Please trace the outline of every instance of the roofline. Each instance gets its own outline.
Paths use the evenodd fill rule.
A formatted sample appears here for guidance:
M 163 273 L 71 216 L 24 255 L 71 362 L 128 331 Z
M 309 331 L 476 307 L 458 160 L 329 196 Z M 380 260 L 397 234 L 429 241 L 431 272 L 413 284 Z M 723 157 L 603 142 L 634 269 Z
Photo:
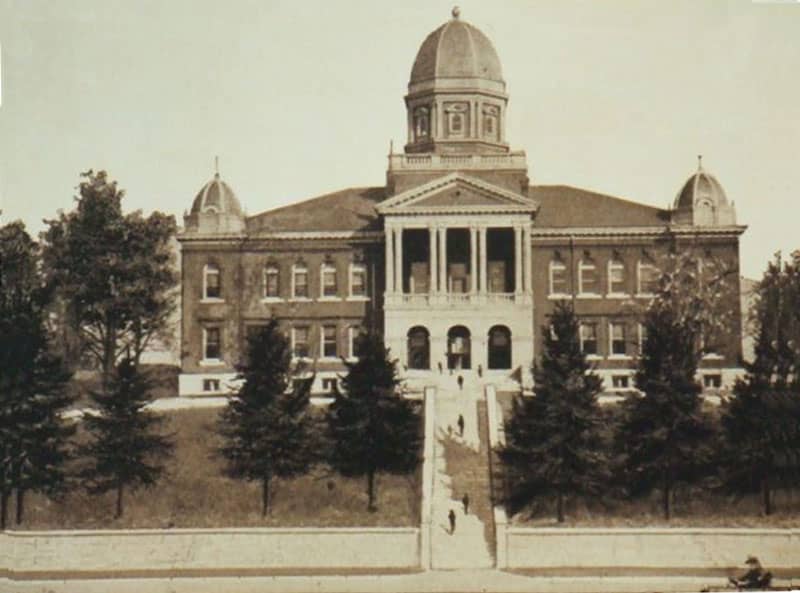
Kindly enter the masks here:
M 384 231 L 264 231 L 245 234 L 181 233 L 176 237 L 179 242 L 193 243 L 198 242 L 243 242 L 266 239 L 287 240 L 328 240 L 333 239 L 357 241 L 367 241 L 384 240 Z
M 657 226 L 600 227 L 538 227 L 534 225 L 531 232 L 532 238 L 565 237 L 629 236 L 644 237 L 654 237 L 668 235 L 683 237 L 691 236 L 696 237 L 702 236 L 715 237 L 725 236 L 738 237 L 748 228 L 744 225 L 736 225 L 716 227 L 672 226 L 673 225 Z

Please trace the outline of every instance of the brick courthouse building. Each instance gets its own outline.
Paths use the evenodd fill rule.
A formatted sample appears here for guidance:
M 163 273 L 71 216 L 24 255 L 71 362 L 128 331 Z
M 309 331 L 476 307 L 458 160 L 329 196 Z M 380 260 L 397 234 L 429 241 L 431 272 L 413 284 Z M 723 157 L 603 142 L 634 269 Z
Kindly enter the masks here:
M 653 290 L 657 262 L 670 246 L 699 248 L 705 256 L 719 258 L 737 269 L 729 299 L 735 322 L 716 353 L 706 356 L 700 368 L 706 388 L 729 384 L 740 366 L 741 350 L 738 273 L 738 238 L 745 228 L 736 224 L 734 209 L 718 181 L 701 167 L 683 184 L 671 209 L 661 209 L 568 186 L 539 186 L 530 180 L 525 152 L 508 147 L 505 130 L 508 97 L 498 56 L 489 38 L 454 12 L 453 18 L 426 37 L 414 61 L 406 97 L 408 139 L 403 152 L 389 155 L 385 186 L 346 189 L 259 214 L 246 217 L 232 188 L 216 175 L 197 194 L 179 239 L 182 251 L 182 334 L 180 394 L 197 395 L 226 391 L 249 329 L 277 316 L 290 339 L 296 356 L 316 361 L 316 393 L 329 391 L 343 367 L 340 358 L 354 357 L 354 337 L 369 324 L 379 328 L 404 374 L 418 375 L 450 367 L 464 374 L 480 370 L 528 382 L 530 365 L 541 346 L 541 328 L 557 299 L 572 298 L 581 321 L 581 341 L 609 390 L 630 388 L 642 332 L 631 303 L 646 303 Z

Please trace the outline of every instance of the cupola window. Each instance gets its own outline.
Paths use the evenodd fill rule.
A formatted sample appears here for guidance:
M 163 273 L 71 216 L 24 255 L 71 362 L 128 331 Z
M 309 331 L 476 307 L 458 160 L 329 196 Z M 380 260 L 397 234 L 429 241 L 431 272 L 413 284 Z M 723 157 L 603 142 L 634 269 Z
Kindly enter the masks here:
M 415 110 L 414 119 L 415 138 L 418 141 L 422 139 L 426 139 L 430 133 L 430 117 L 428 108 L 424 107 L 420 107 Z
M 446 107 L 447 119 L 447 132 L 450 137 L 462 137 L 466 135 L 467 121 L 467 104 L 451 104 Z
M 499 110 L 496 106 L 490 105 L 483 108 L 483 134 L 486 139 L 495 141 L 499 139 Z

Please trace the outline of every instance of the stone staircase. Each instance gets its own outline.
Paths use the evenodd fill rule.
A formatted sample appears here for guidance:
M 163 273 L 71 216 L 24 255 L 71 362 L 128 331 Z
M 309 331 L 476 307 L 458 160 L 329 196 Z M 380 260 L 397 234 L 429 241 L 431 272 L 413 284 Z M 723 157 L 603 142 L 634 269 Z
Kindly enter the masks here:
M 435 427 L 436 439 L 434 454 L 431 547 L 432 569 L 487 568 L 494 566 L 493 545 L 494 536 L 493 531 L 488 460 L 488 437 L 482 383 L 477 377 L 464 374 L 464 389 L 459 389 L 455 376 L 446 374 L 438 378 L 435 407 L 436 419 Z M 448 514 L 451 509 L 456 513 L 456 530 L 450 534 Z M 461 499 L 466 492 L 470 499 L 469 512 L 465 515 Z M 465 424 L 463 437 L 459 433 L 458 416 L 464 416 Z

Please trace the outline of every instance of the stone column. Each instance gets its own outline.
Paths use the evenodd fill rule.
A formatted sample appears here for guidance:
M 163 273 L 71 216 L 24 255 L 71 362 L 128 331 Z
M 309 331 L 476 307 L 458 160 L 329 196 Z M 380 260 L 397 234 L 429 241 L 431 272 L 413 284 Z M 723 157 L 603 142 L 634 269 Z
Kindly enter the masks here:
M 477 228 L 473 227 L 470 227 L 470 291 L 473 295 L 477 293 L 478 285 L 477 286 L 478 270 L 477 243 Z
M 393 241 L 394 229 L 390 226 L 385 226 L 385 294 L 392 294 L 394 291 L 394 264 Z
M 438 250 L 439 260 L 439 292 L 445 294 L 449 292 L 447 284 L 447 245 L 446 238 L 447 228 L 442 227 L 438 229 L 439 239 L 439 246 Z
M 522 292 L 522 235 L 522 229 L 518 226 L 514 226 L 515 254 L 515 294 L 521 294 Z
M 488 283 L 487 244 L 487 227 L 479 227 L 479 238 L 480 252 L 479 257 L 480 279 L 480 294 L 486 294 L 488 290 Z
M 430 277 L 429 294 L 434 294 L 438 292 L 437 286 L 438 284 L 438 249 L 437 228 L 432 226 L 429 229 L 429 275 Z
M 396 235 L 395 238 L 395 292 L 399 294 L 403 294 L 403 242 L 402 235 L 403 231 L 402 227 L 396 227 L 395 230 Z
M 532 257 L 531 234 L 531 228 L 529 223 L 523 227 L 523 244 L 524 264 L 524 268 L 523 272 L 524 276 L 524 291 L 527 293 L 532 293 L 533 289 L 532 284 Z

